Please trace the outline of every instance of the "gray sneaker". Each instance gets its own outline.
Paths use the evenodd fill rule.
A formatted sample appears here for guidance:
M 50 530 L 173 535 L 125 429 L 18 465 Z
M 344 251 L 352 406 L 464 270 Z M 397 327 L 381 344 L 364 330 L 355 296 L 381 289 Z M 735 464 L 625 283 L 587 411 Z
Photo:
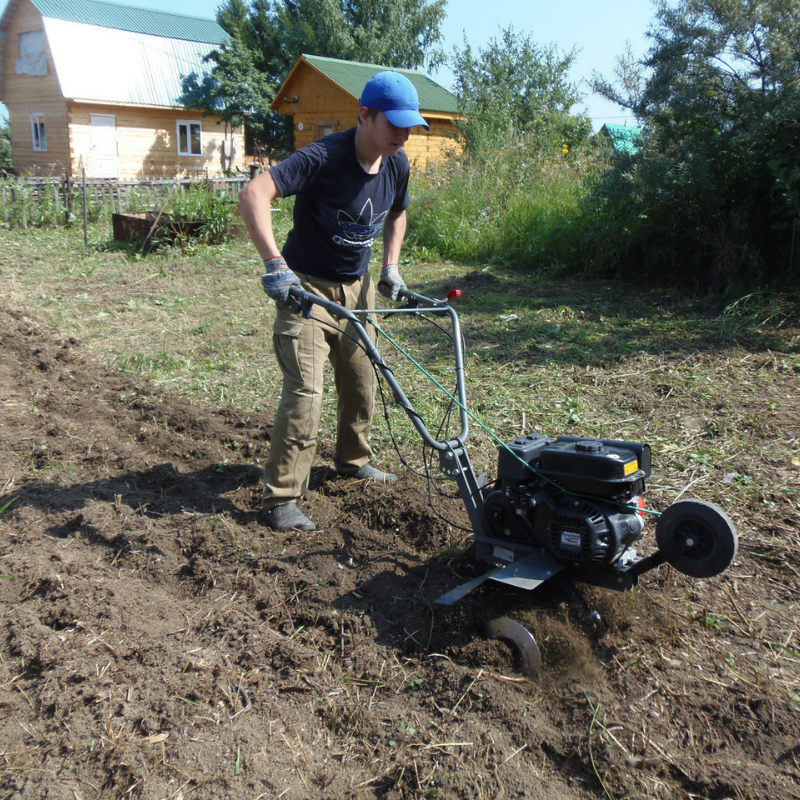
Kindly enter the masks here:
M 307 531 L 314 530 L 315 526 L 312 520 L 300 510 L 296 502 L 291 502 L 278 505 L 266 510 L 265 515 L 267 523 L 273 530 L 280 531 L 288 531 L 292 530 Z
M 396 481 L 397 477 L 395 474 L 382 471 L 368 464 L 353 472 L 341 473 L 343 477 L 366 480 L 370 480 L 379 483 L 391 483 Z

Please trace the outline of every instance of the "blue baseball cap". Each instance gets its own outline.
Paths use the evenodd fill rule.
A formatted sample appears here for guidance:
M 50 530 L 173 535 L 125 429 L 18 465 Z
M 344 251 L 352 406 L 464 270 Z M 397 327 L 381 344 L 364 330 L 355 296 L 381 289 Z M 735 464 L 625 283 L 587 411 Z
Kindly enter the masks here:
M 372 76 L 363 89 L 359 105 L 369 108 L 381 110 L 392 124 L 401 128 L 408 128 L 416 126 L 422 126 L 429 131 L 430 126 L 420 114 L 418 94 L 414 86 L 405 76 L 394 70 L 388 70 L 379 72 Z

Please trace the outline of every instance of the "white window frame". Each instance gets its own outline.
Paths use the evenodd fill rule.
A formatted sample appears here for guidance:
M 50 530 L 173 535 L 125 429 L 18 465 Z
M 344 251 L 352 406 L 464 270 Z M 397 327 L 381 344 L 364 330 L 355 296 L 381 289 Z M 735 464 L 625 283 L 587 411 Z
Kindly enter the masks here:
M 38 113 L 31 113 L 30 119 L 31 121 L 31 132 L 32 150 L 39 152 L 47 152 L 47 144 L 45 114 L 37 112 Z
M 321 121 L 317 123 L 317 139 L 320 139 L 329 134 L 337 130 L 340 122 L 337 120 Z
M 198 120 L 184 120 L 178 119 L 177 125 L 178 155 L 193 157 L 202 156 L 202 122 Z M 192 146 L 193 139 L 192 134 L 192 126 L 197 126 L 198 142 L 198 152 L 192 152 Z M 182 128 L 185 128 L 185 137 L 188 148 L 182 148 Z

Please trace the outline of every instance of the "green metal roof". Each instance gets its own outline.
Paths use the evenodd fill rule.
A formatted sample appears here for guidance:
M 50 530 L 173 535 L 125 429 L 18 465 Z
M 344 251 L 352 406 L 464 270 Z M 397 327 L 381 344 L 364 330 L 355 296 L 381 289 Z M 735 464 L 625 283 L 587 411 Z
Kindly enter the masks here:
M 30 0 L 42 16 L 67 21 L 132 32 L 188 41 L 219 44 L 229 38 L 227 34 L 216 21 L 204 18 L 121 5 L 100 0 Z
M 632 155 L 638 152 L 641 147 L 642 141 L 642 132 L 640 127 L 611 123 L 606 123 L 600 130 L 610 137 L 613 149 L 617 152 L 624 152 Z
M 458 114 L 458 101 L 456 97 L 422 72 L 378 65 L 303 54 L 303 58 L 352 95 L 358 100 L 367 81 L 378 71 L 392 69 L 406 76 L 418 91 L 421 111 Z

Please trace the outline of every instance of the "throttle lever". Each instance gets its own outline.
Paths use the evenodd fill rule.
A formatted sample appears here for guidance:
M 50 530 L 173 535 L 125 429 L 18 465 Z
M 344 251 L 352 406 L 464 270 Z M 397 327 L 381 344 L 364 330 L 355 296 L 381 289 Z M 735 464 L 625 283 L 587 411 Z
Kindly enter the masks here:
M 406 303 L 397 310 L 406 309 L 411 309 L 419 307 L 421 303 L 449 304 L 451 300 L 460 299 L 462 295 L 461 289 L 452 289 L 448 291 L 445 299 L 438 300 L 434 300 L 410 291 L 401 289 L 399 293 L 399 297 L 406 298 Z M 385 316 L 387 317 L 396 312 L 389 312 Z

